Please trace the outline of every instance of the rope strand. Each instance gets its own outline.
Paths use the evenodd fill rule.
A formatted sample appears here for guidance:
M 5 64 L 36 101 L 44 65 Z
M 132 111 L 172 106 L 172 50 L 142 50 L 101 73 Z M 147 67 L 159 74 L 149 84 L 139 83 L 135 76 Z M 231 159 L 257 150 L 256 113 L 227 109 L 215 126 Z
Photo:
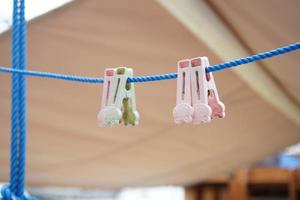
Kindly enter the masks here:
M 12 74 L 12 84 L 11 93 L 12 97 L 11 106 L 11 147 L 10 170 L 11 168 L 10 177 L 10 186 L 4 190 L 3 200 L 18 199 L 25 199 L 24 194 L 26 158 L 26 131 L 27 127 L 26 122 L 26 76 L 20 73 L 18 74 Z M 12 37 L 12 69 L 19 70 L 26 70 L 26 31 L 25 8 L 25 0 L 13 0 L 13 14 Z
M 18 157 L 19 153 L 19 149 L 18 145 L 19 139 L 19 107 L 20 103 L 19 92 L 19 78 L 20 74 L 12 74 L 11 103 L 11 144 L 10 173 L 10 184 L 9 188 L 13 193 L 17 193 L 18 184 L 19 180 L 18 174 L 19 166 L 19 161 Z M 20 31 L 19 32 L 20 27 L 19 14 L 19 0 L 14 0 L 13 5 L 13 13 L 12 36 L 12 69 L 19 69 L 20 64 L 19 53 Z
M 246 64 L 280 55 L 289 53 L 290 52 L 295 51 L 300 49 L 300 42 L 292 44 L 278 48 L 273 50 L 260 53 L 250 56 L 237 59 L 219 64 L 214 65 L 207 67 L 207 73 L 212 72 L 220 71 L 229 68 L 235 67 Z M 0 72 L 7 73 L 22 74 L 28 76 L 33 76 L 47 78 L 57 79 L 71 81 L 86 83 L 95 83 L 99 84 L 103 83 L 103 78 L 91 77 L 85 77 L 73 75 L 59 74 L 53 73 L 43 72 L 28 70 L 21 70 L 13 68 L 0 67 Z M 139 82 L 149 82 L 165 80 L 173 79 L 177 79 L 177 73 L 170 73 L 166 74 L 147 76 L 138 76 L 127 79 L 130 82 L 138 83 Z
M 18 175 L 18 180 L 17 184 L 18 186 L 15 195 L 22 198 L 24 196 L 25 178 L 26 156 L 26 138 L 27 132 L 26 105 L 27 102 L 26 97 L 26 76 L 21 74 L 20 73 L 19 80 L 19 99 L 20 97 L 19 104 L 19 144 L 18 142 L 19 154 L 18 162 L 19 166 L 18 171 L 17 177 Z M 19 68 L 22 70 L 26 70 L 26 31 L 25 8 L 25 0 L 19 0 L 20 2 L 20 14 L 19 12 L 20 18 L 20 27 L 19 31 L 20 33 L 19 52 L 20 60 L 20 64 Z

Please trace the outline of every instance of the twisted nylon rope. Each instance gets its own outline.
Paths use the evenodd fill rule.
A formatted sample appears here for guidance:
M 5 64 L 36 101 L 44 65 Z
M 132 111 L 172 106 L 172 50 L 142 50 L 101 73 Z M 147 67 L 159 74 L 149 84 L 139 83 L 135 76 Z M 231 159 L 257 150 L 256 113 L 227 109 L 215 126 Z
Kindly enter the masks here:
M 19 97 L 19 74 L 12 74 L 11 103 L 11 147 L 10 152 L 11 150 L 10 157 L 10 184 L 9 189 L 16 194 L 19 181 L 18 175 L 19 165 L 19 149 L 18 145 L 19 141 L 19 102 L 20 98 Z M 14 0 L 13 5 L 13 13 L 12 36 L 12 69 L 18 69 L 20 65 L 19 52 L 20 26 L 19 13 L 20 5 L 18 1 Z M 10 190 L 9 193 L 7 188 L 2 198 L 7 199 L 11 199 Z
M 25 76 L 21 74 L 19 77 L 19 96 L 20 100 L 19 105 L 19 125 L 20 129 L 19 140 L 18 147 L 19 145 L 19 166 L 18 173 L 15 175 L 18 176 L 17 189 L 15 195 L 19 197 L 23 197 L 24 193 L 25 181 L 26 156 L 26 134 L 27 136 L 26 130 L 27 132 L 26 105 L 27 102 L 26 97 L 26 76 Z M 20 38 L 19 44 L 20 46 L 19 52 L 20 56 L 20 67 L 18 67 L 22 70 L 26 70 L 26 62 L 27 64 L 26 56 L 27 58 L 26 51 L 26 31 L 25 8 L 25 0 L 19 0 L 20 2 Z
M 207 73 L 212 72 L 221 71 L 221 70 L 242 65 L 261 60 L 284 54 L 295 51 L 300 49 L 300 42 L 295 43 L 272 50 L 245 57 L 237 59 L 223 63 L 210 66 L 206 69 Z M 57 79 L 87 83 L 103 83 L 103 78 L 91 77 L 86 77 L 71 75 L 60 74 L 44 72 L 35 71 L 27 70 L 21 70 L 12 68 L 0 67 L 0 72 L 8 73 L 21 74 L 29 76 L 35 76 L 40 77 Z M 147 76 L 139 76 L 133 77 L 128 79 L 128 82 L 136 82 L 134 83 L 143 82 L 160 81 L 162 80 L 177 79 L 177 73 L 170 73 L 168 74 L 155 75 Z
M 39 199 L 30 196 L 26 196 L 20 197 L 16 196 L 11 192 L 9 187 L 7 185 L 3 185 L 0 190 L 0 200 L 37 200 Z
M 1 196 L 0 200 L 10 200 L 12 199 L 12 195 L 10 190 L 9 187 L 8 188 L 5 184 L 4 187 L 3 185 L 0 191 L 0 198 Z
M 20 199 L 30 199 L 30 197 L 25 197 L 24 194 L 25 172 L 26 148 L 26 128 L 27 130 L 26 121 L 26 78 L 24 74 L 12 74 L 11 103 L 12 104 L 11 111 L 11 147 L 10 170 L 10 183 L 9 187 L 4 186 L 1 190 L 1 195 L 3 200 Z M 13 5 L 13 13 L 12 36 L 12 69 L 19 70 L 26 70 L 26 32 L 25 9 L 25 0 L 14 0 Z

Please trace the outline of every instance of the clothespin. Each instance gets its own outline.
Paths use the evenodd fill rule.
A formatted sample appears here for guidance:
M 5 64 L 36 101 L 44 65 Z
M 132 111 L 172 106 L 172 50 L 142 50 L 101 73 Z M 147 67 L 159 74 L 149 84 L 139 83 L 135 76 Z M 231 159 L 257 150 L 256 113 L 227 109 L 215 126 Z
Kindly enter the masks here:
M 220 101 L 212 73 L 206 73 L 206 69 L 209 65 L 208 58 L 206 57 L 199 57 L 188 60 L 179 61 L 178 66 L 177 91 L 177 95 L 176 106 L 173 111 L 173 114 L 175 123 L 179 123 L 184 122 L 188 123 L 193 122 L 194 124 L 205 123 L 210 122 L 212 119 L 225 117 L 225 108 L 224 104 Z
M 208 85 L 208 103 L 212 110 L 212 119 L 219 118 L 224 118 L 225 116 L 225 107 L 224 103 L 220 101 L 218 93 L 214 79 L 213 75 L 210 71 L 209 73 L 206 73 L 206 78 Z M 209 65 L 209 62 L 207 57 L 203 57 L 200 59 L 202 59 L 201 61 L 205 67 L 206 69 Z
M 188 123 L 192 122 L 193 118 L 194 108 L 192 107 L 191 90 L 191 78 L 190 74 L 191 70 L 190 60 L 186 59 L 187 60 L 182 60 L 178 62 L 177 67 L 178 74 L 177 77 L 177 91 L 176 106 L 173 111 L 173 114 L 175 123 L 179 123 L 184 122 Z
M 131 124 L 132 125 L 138 125 L 139 121 L 139 114 L 136 109 L 135 92 L 133 83 L 128 83 L 128 78 L 133 76 L 133 70 L 129 68 L 121 67 L 119 68 L 110 68 L 105 70 L 103 89 L 102 102 L 101 109 L 98 115 L 99 125 L 102 126 L 112 126 L 115 124 L 119 124 L 123 121 L 125 125 Z
M 204 58 L 202 57 L 197 57 L 199 58 L 195 58 L 191 59 L 191 78 L 192 94 L 192 103 L 194 108 L 193 123 L 197 124 L 202 123 L 206 123 L 211 121 L 212 110 L 208 103 L 208 90 L 209 90 L 206 77 L 206 67 L 204 64 Z

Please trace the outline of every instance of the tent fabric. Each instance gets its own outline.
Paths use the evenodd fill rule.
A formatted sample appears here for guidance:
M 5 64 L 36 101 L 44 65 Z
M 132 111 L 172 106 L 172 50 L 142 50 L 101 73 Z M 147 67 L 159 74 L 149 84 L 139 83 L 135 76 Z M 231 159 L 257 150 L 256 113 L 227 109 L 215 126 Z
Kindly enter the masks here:
M 300 2 L 296 0 L 286 1 L 275 0 L 271 2 L 255 0 L 247 2 L 238 0 L 222 1 L 212 1 L 210 0 L 209 3 L 222 18 L 225 21 L 227 21 L 242 43 L 252 52 L 258 52 L 270 49 L 290 43 L 294 43 L 299 41 L 300 29 L 297 20 L 300 16 L 299 7 L 300 9 Z M 295 52 L 287 55 L 274 58 L 271 59 L 266 62 L 264 61 L 260 63 L 265 69 L 282 87 L 299 106 L 300 102 L 300 85 L 296 78 L 300 72 L 298 65 L 300 61 L 299 53 Z
M 94 188 L 118 188 L 126 186 L 141 186 L 175 184 L 186 185 L 197 183 L 210 176 L 231 172 L 239 167 L 248 167 L 267 156 L 277 152 L 300 140 L 299 127 L 256 94 L 233 72 L 227 70 L 214 74 L 221 98 L 226 106 L 226 119 L 214 120 L 211 124 L 197 125 L 186 124 L 180 125 L 173 124 L 172 111 L 175 104 L 176 80 L 136 84 L 137 107 L 141 117 L 140 125 L 136 127 L 119 126 L 111 128 L 99 128 L 96 117 L 100 106 L 101 86 L 97 84 L 87 84 L 28 77 L 28 125 L 27 184 L 31 186 L 55 185 Z M 177 60 L 199 56 L 208 56 L 212 65 L 222 62 L 203 42 L 199 41 L 155 1 L 140 1 L 136 0 L 124 1 L 117 0 L 109 1 L 82 1 L 78 0 L 34 20 L 28 26 L 28 68 L 32 70 L 87 76 L 102 76 L 105 67 L 124 66 L 132 67 L 135 71 L 135 75 L 146 75 L 175 72 Z M 10 75 L 0 73 L 0 161 L 1 165 L 0 180 L 8 181 L 9 177 Z M 264 62 L 276 76 L 283 63 L 292 71 L 286 71 L 281 82 L 289 84 L 297 96 L 299 93 L 296 75 L 292 75 L 296 69 L 295 61 L 299 61 L 299 52 Z M 0 66 L 10 66 L 10 31 L 0 35 Z M 253 48 L 257 44 L 260 51 L 277 44 L 270 39 L 268 45 L 253 43 Z M 227 7 L 227 18 L 232 18 Z M 292 28 L 286 33 L 294 33 Z M 285 81 L 284 77 L 289 77 L 290 81 Z M 230 0 L 230 4 L 239 2 Z M 245 15 L 241 12 L 235 15 Z

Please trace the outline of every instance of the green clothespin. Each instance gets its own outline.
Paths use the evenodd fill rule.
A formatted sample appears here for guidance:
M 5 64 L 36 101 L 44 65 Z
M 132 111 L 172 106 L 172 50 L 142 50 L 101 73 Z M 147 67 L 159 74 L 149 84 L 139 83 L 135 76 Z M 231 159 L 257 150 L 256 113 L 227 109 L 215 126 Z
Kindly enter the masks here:
M 138 115 L 137 111 L 134 111 L 131 100 L 132 96 L 131 94 L 131 98 L 126 96 L 123 100 L 122 102 L 123 106 L 123 113 L 122 118 L 124 122 L 125 125 L 131 124 L 132 125 L 136 125 L 137 123 Z M 126 71 L 126 70 L 130 70 L 128 68 L 120 67 L 121 68 L 117 68 L 117 74 L 120 75 L 124 75 Z M 132 83 L 126 82 L 125 89 L 127 92 L 131 91 L 133 87 L 132 88 Z M 131 92 L 132 95 L 133 93 L 133 97 L 135 97 L 134 93 Z
M 138 125 L 139 121 L 139 114 L 136 109 L 135 97 L 134 84 L 128 82 L 128 78 L 133 76 L 133 71 L 129 68 L 122 67 L 120 68 L 109 68 L 105 70 L 103 89 L 102 102 L 101 109 L 98 115 L 99 125 L 103 127 L 104 126 L 111 126 L 119 124 L 123 121 L 125 125 L 131 124 L 132 125 Z
M 124 109 L 122 117 L 123 117 L 124 123 L 126 125 L 130 124 L 132 125 L 136 125 L 136 121 L 137 117 L 135 113 L 132 108 L 132 106 L 130 102 L 130 99 L 127 97 L 123 99 L 123 109 Z

